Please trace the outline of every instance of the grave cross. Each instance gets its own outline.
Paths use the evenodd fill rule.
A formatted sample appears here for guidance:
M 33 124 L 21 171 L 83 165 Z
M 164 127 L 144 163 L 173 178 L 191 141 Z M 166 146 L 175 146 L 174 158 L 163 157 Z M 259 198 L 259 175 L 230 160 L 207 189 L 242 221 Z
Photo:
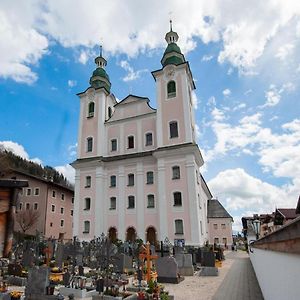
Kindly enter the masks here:
M 165 249 L 163 241 L 161 241 L 160 244 L 160 249 L 155 251 L 161 254 L 161 257 L 164 257 L 164 253 L 169 254 L 169 250 L 167 250 Z
M 147 283 L 151 278 L 150 270 L 151 268 L 151 261 L 152 259 L 156 259 L 159 257 L 156 255 L 151 255 L 150 252 L 150 244 L 148 241 L 146 244 L 146 248 L 143 244 L 141 247 L 142 247 L 142 253 L 140 253 L 139 258 L 142 259 L 146 259 L 146 263 L 147 273 L 146 277 Z

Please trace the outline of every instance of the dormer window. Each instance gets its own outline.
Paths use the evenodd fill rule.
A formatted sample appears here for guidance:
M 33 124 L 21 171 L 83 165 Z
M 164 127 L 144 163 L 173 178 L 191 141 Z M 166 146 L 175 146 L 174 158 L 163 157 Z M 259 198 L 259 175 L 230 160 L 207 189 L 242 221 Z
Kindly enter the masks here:
M 112 110 L 111 107 L 108 107 L 108 118 L 111 118 L 112 114 Z
M 176 85 L 175 81 L 170 81 L 169 83 L 168 81 L 167 88 L 167 92 L 168 98 L 171 98 L 176 97 Z
M 89 118 L 94 116 L 95 103 L 94 102 L 90 102 L 88 106 L 88 116 Z

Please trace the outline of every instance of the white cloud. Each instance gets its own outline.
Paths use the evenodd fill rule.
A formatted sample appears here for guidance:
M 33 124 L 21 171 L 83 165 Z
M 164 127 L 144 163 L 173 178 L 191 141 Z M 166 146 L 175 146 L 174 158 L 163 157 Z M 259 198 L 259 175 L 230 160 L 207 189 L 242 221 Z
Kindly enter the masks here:
M 289 93 L 295 90 L 295 86 L 293 83 L 289 82 L 288 82 L 284 84 L 283 84 L 281 88 L 277 88 L 276 85 L 272 84 L 270 85 L 269 90 L 265 92 L 265 97 L 267 101 L 266 101 L 264 105 L 260 106 L 260 108 L 276 106 L 280 101 L 281 99 L 281 95 L 285 92 Z
M 230 94 L 231 96 L 231 90 L 227 88 L 228 89 L 223 90 L 223 92 L 222 92 L 225 97 L 229 96 Z
M 0 76 L 21 82 L 32 83 L 37 79 L 37 74 L 31 69 L 46 52 L 48 47 L 48 39 L 59 43 L 65 47 L 84 47 L 92 49 L 102 37 L 104 49 L 111 54 L 122 53 L 132 56 L 159 47 L 166 47 L 163 37 L 168 29 L 167 17 L 170 7 L 172 7 L 173 29 L 179 33 L 180 37 L 179 44 L 185 53 L 195 48 L 198 37 L 205 43 L 219 42 L 222 48 L 218 56 L 218 62 L 227 63 L 236 68 L 242 73 L 251 74 L 256 73 L 255 67 L 266 54 L 271 59 L 279 61 L 288 55 L 296 57 L 298 46 L 300 6 L 292 0 L 282 1 L 267 1 L 254 0 L 250 2 L 243 1 L 238 3 L 233 2 L 189 0 L 186 6 L 182 7 L 182 1 L 176 0 L 166 0 L 163 5 L 157 0 L 150 3 L 141 1 L 126 2 L 119 0 L 102 3 L 94 0 L 79 1 L 69 0 L 62 1 L 54 0 L 41 3 L 35 0 L 30 0 L 21 2 L 14 0 L 2 0 L 0 6 L 0 28 L 1 33 L 0 48 Z M 86 52 L 81 52 L 78 59 L 82 63 L 86 63 L 88 56 Z M 274 43 L 277 53 L 272 53 L 267 52 Z M 143 12 L 147 11 L 147 14 L 136 15 L 137 11 Z M 272 63 L 268 63 L 265 67 L 268 71 Z M 279 42 L 284 36 L 284 44 Z
M 192 99 L 192 103 L 195 110 L 199 109 L 198 108 L 198 104 L 199 102 L 196 94 L 195 91 L 192 91 L 191 95 Z
M 96 54 L 94 50 L 93 52 L 91 49 L 84 49 L 86 50 L 81 50 L 81 51 L 79 55 L 78 60 L 80 63 L 85 65 L 88 61 L 89 59 L 94 58 L 95 58 L 97 54 Z
M 41 159 L 37 158 L 30 158 L 29 155 L 23 146 L 15 142 L 11 141 L 0 141 L 0 151 L 2 150 L 6 150 L 11 152 L 18 156 L 19 156 L 27 160 L 28 160 L 32 161 L 41 165 L 43 164 Z
M 195 124 L 195 132 L 196 138 L 197 140 L 200 138 L 201 132 L 200 134 L 200 129 L 198 125 L 199 124 Z
M 128 82 L 128 81 L 132 81 L 138 79 L 142 73 L 149 71 L 146 69 L 135 71 L 134 70 L 130 65 L 128 61 L 124 60 L 123 59 L 120 63 L 120 66 L 125 70 L 128 72 L 126 76 L 124 78 L 123 76 L 123 81 Z
M 64 175 L 70 183 L 74 184 L 75 182 L 75 170 L 71 165 L 67 164 L 66 165 L 60 166 L 55 167 L 56 170 Z
M 77 85 L 77 81 L 75 80 L 68 80 L 68 86 L 72 88 L 73 87 Z
M 244 103 L 240 103 L 240 104 L 234 107 L 233 110 L 234 111 L 236 111 L 242 109 L 246 107 L 246 104 Z
M 213 59 L 215 57 L 212 55 L 204 55 L 201 60 L 204 61 L 209 61 Z
M 68 148 L 68 152 L 70 157 L 72 158 L 76 156 L 77 154 L 77 148 L 78 144 L 76 142 L 74 145 L 70 145 Z

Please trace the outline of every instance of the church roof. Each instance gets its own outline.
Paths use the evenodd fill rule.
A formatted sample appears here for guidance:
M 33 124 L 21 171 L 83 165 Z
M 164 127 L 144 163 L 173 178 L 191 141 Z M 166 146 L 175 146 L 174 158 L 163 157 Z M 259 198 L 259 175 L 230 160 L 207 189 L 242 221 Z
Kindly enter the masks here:
M 217 199 L 211 199 L 213 200 L 208 200 L 208 212 L 207 214 L 208 218 L 231 218 L 232 220 L 232 217 L 223 206 Z

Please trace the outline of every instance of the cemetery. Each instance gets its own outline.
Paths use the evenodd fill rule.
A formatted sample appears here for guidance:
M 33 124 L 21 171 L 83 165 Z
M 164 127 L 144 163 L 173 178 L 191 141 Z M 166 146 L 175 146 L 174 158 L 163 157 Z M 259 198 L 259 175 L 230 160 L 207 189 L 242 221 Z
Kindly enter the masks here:
M 174 299 L 174 295 L 169 295 L 164 287 L 164 283 L 180 284 L 186 276 L 218 276 L 218 270 L 216 263 L 217 252 L 207 248 L 200 248 L 184 247 L 184 245 L 174 246 L 167 238 L 154 246 L 148 242 L 144 244 L 141 238 L 131 242 L 124 242 L 118 241 L 112 242 L 103 234 L 89 242 L 80 242 L 75 236 L 72 241 L 65 243 L 56 240 L 46 239 L 37 234 L 33 239 L 18 238 L 13 244 L 9 257 L 1 259 L 1 274 L 0 299 L 24 299 L 29 300 L 52 299 L 90 299 L 94 300 L 103 299 Z

